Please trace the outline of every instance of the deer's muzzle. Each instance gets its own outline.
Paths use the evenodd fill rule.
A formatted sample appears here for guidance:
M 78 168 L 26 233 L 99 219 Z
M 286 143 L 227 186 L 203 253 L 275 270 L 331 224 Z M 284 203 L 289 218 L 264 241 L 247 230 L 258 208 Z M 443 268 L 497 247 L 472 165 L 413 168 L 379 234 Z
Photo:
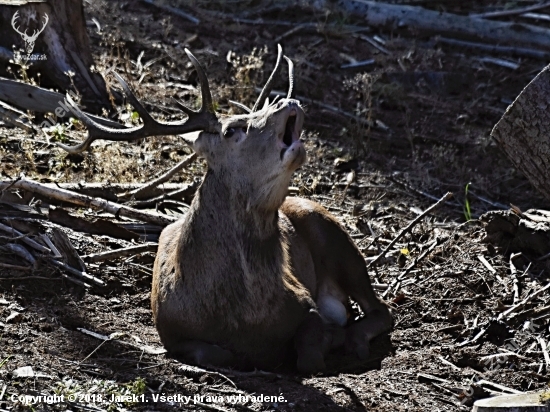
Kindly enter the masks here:
M 280 147 L 281 147 L 280 156 L 281 161 L 288 163 L 295 168 L 299 167 L 305 160 L 305 150 L 300 139 L 301 130 L 303 122 L 303 111 L 296 103 L 290 103 L 286 109 L 287 113 L 284 130 L 279 137 Z

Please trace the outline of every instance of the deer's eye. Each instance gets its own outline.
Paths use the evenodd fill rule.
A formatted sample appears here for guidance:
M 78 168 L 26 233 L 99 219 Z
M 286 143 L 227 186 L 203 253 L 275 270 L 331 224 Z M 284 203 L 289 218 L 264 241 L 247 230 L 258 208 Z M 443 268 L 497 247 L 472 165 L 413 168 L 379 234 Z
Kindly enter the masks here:
M 237 132 L 241 131 L 244 133 L 246 133 L 246 127 L 229 127 L 231 128 L 227 128 L 224 133 L 224 138 L 230 138 L 236 134 Z
M 233 136 L 237 130 L 236 128 L 231 128 L 233 127 L 226 129 L 225 133 L 224 131 L 224 136 L 225 138 L 229 138 Z

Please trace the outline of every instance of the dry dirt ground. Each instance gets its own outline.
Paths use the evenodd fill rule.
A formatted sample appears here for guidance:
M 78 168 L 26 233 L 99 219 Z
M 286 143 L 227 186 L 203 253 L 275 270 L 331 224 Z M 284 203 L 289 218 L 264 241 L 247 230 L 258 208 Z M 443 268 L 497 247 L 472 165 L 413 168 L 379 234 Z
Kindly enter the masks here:
M 106 286 L 85 289 L 63 279 L 59 271 L 43 264 L 28 273 L 0 268 L 0 410 L 79 410 L 372 411 L 443 411 L 470 410 L 473 397 L 485 397 L 492 393 L 538 389 L 548 384 L 542 343 L 549 342 L 548 318 L 524 316 L 504 324 L 491 321 L 514 301 L 508 251 L 484 241 L 485 229 L 478 217 L 492 209 L 549 207 L 513 167 L 488 135 L 510 102 L 546 63 L 498 55 L 520 64 L 516 71 L 483 60 L 484 54 L 436 44 L 432 38 L 357 27 L 358 23 L 338 15 L 318 15 L 299 7 L 262 14 L 259 9 L 245 9 L 241 1 L 198 14 L 200 26 L 138 1 L 85 1 L 90 38 L 99 71 L 113 68 L 123 75 L 152 112 L 166 118 L 176 118 L 172 96 L 192 105 L 196 100 L 196 76 L 182 49 L 188 46 L 207 69 L 219 111 L 230 112 L 229 98 L 250 105 L 273 65 L 278 41 L 295 63 L 297 95 L 302 96 L 306 117 L 304 140 L 308 150 L 309 162 L 295 174 L 291 192 L 319 201 L 339 217 L 369 261 L 386 247 L 405 225 L 449 190 L 455 197 L 421 221 L 370 271 L 374 283 L 383 284 L 379 291 L 393 308 L 396 327 L 389 337 L 374 341 L 372 359 L 361 365 L 336 352 L 329 358 L 329 373 L 305 377 L 287 370 L 267 372 L 195 370 L 154 351 L 161 346 L 152 322 L 149 302 L 153 253 L 89 265 L 88 272 L 106 282 Z M 0 180 L 15 178 L 20 173 L 42 182 L 146 182 L 192 152 L 177 137 L 166 137 L 135 143 L 96 143 L 90 152 L 74 157 L 17 129 L 1 127 L 0 132 Z M 548 283 L 550 266 L 533 254 L 515 259 L 521 300 Z M 128 241 L 66 230 L 80 255 L 128 246 Z M 206 167 L 199 159 L 171 180 L 175 183 L 197 183 Z M 64 403 L 24 405 L 17 395 L 64 395 Z M 57 138 L 79 140 L 85 133 L 68 122 L 55 133 Z M 473 12 L 476 2 L 448 2 L 450 12 Z M 341 69 L 352 57 L 359 61 L 374 58 L 374 64 L 360 69 Z M 61 205 L 73 215 L 97 219 L 97 212 Z M 364 36 L 384 38 L 383 51 L 364 40 Z M 237 22 L 236 18 L 273 20 L 279 24 Z M 474 343 L 460 345 L 490 325 L 490 329 Z M 533 300 L 534 307 L 548 305 L 548 293 Z M 20 376 L 20 367 L 32 366 L 34 377 Z M 37 210 L 49 201 L 27 198 Z M 119 105 L 119 118 L 132 113 L 130 108 Z M 282 75 L 275 88 L 284 91 L 287 82 Z M 316 24 L 288 32 L 303 21 Z M 112 337 L 104 342 L 84 331 Z M 346 180 L 353 169 L 356 179 L 346 188 Z M 356 119 L 377 121 L 372 128 Z M 147 232 L 147 240 L 154 241 L 158 232 Z M 264 402 L 259 395 L 282 397 Z M 0 259 L 10 264 L 10 257 L 3 253 Z M 178 206 L 190 203 L 190 194 Z M 243 395 L 238 401 L 226 397 Z M 212 4 L 198 2 L 204 9 Z

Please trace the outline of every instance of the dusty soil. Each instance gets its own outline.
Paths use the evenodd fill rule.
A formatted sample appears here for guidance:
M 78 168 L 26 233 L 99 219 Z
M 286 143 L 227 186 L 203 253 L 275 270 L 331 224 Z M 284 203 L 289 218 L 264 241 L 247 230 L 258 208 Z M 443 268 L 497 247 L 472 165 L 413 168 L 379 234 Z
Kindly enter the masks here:
M 542 388 L 549 382 L 539 338 L 549 341 L 548 319 L 521 318 L 504 324 L 491 321 L 514 301 L 508 251 L 484 241 L 485 229 L 477 218 L 488 210 L 507 209 L 511 203 L 522 210 L 549 206 L 508 161 L 488 135 L 508 105 L 544 65 L 542 61 L 512 58 L 520 67 L 515 70 L 480 61 L 483 54 L 437 45 L 430 38 L 370 29 L 354 33 L 349 27 L 358 23 L 337 15 L 315 15 L 305 10 L 276 10 L 260 17 L 270 20 L 295 22 L 292 26 L 236 23 L 237 12 L 223 7 L 198 14 L 200 26 L 137 1 L 85 2 L 90 38 L 99 70 L 115 69 L 129 80 L 136 93 L 156 115 L 174 119 L 181 115 L 171 108 L 173 97 L 196 106 L 196 77 L 182 49 L 188 46 L 206 67 L 219 111 L 232 113 L 229 98 L 250 105 L 273 65 L 278 41 L 296 64 L 296 89 L 306 109 L 305 138 L 309 162 L 295 174 L 292 192 L 321 202 L 339 218 L 369 260 L 383 249 L 405 225 L 449 190 L 456 196 L 421 222 L 371 272 L 374 283 L 391 285 L 384 297 L 395 313 L 395 331 L 373 343 L 372 357 L 362 365 L 338 352 L 329 357 L 329 372 L 308 378 L 287 370 L 269 372 L 194 370 L 153 350 L 161 346 L 152 322 L 149 301 L 153 253 L 89 266 L 89 272 L 108 284 L 86 290 L 63 279 L 58 271 L 43 265 L 30 273 L 0 269 L 0 410 L 29 410 L 13 395 L 64 395 L 65 402 L 33 404 L 33 410 L 132 410 L 429 411 L 469 410 L 473 398 L 507 390 L 480 384 L 472 391 L 469 385 L 481 379 L 519 391 Z M 0 177 L 5 181 L 22 173 L 41 182 L 146 182 L 191 152 L 183 142 L 172 136 L 131 144 L 96 143 L 90 152 L 75 157 L 20 131 L 2 127 L 0 131 Z M 529 255 L 516 259 L 521 299 L 548 283 L 548 262 Z M 69 232 L 69 237 L 81 255 L 130 245 L 110 237 Z M 184 183 L 199 181 L 206 165 L 199 159 L 171 181 Z M 340 69 L 350 56 L 357 60 L 376 59 L 367 69 Z M 85 132 L 67 124 L 60 133 L 65 138 L 80 140 Z M 363 40 L 362 36 L 382 36 L 387 55 Z M 252 398 L 231 402 L 226 396 L 282 396 L 275 401 Z M 318 27 L 287 33 L 298 22 L 318 22 Z M 462 3 L 449 11 L 466 13 L 475 10 L 475 3 Z M 35 377 L 18 377 L 17 368 L 32 366 Z M 491 324 L 491 328 L 475 343 L 460 345 Z M 532 301 L 534 307 L 548 305 L 547 293 Z M 181 402 L 183 396 L 202 396 L 201 404 Z M 104 341 L 85 333 L 82 329 L 104 335 L 114 339 Z M 371 128 L 349 116 L 377 121 Z M 355 181 L 346 189 L 346 177 L 354 169 Z M 410 265 L 409 273 L 398 284 L 393 281 Z M 285 90 L 286 82 L 283 75 L 275 88 Z M 432 245 L 430 252 L 418 263 L 416 259 Z M 154 402 L 161 395 L 181 397 Z M 324 109 L 317 102 L 336 107 L 338 111 Z M 85 217 L 93 214 L 84 209 L 78 213 Z M 132 111 L 120 106 L 121 116 Z M 7 320 L 14 311 L 22 316 Z M 485 257 L 492 271 L 478 258 Z

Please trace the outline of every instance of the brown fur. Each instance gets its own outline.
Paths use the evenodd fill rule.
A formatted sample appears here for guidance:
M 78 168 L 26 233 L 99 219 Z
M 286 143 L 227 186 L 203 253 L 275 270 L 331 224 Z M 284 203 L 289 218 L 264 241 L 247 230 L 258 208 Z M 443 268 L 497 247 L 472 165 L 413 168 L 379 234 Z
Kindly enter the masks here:
M 153 316 L 160 338 L 168 351 L 195 363 L 272 368 L 281 363 L 289 353 L 296 353 L 299 371 L 312 372 L 324 368 L 323 356 L 329 347 L 341 344 L 342 315 L 349 296 L 359 303 L 366 315 L 365 319 L 347 328 L 346 346 L 362 357 L 368 356 L 368 340 L 391 328 L 392 319 L 388 309 L 374 294 L 362 256 L 347 234 L 330 214 L 318 204 L 304 199 L 285 198 L 291 175 L 305 160 L 305 151 L 298 139 L 304 114 L 296 100 L 284 99 L 260 112 L 220 119 L 219 133 L 201 133 L 194 145 L 196 151 L 208 160 L 209 169 L 187 215 L 162 231 L 153 276 L 152 301 Z M 296 122 L 291 146 L 282 141 L 290 116 L 295 116 Z

